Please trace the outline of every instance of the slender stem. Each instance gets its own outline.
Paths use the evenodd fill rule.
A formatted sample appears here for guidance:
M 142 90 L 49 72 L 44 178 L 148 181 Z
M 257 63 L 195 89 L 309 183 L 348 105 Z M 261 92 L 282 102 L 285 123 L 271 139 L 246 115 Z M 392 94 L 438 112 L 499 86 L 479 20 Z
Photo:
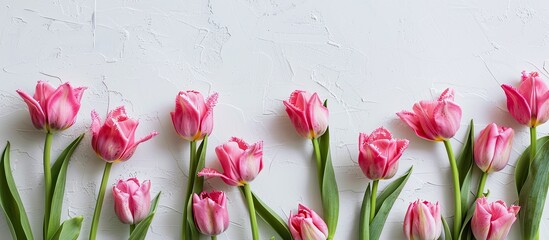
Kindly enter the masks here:
M 255 209 L 252 195 L 251 191 L 250 186 L 247 182 L 245 185 L 244 183 L 244 190 L 245 196 L 249 210 L 250 219 L 252 231 L 253 240 L 259 240 L 259 236 L 257 222 Z
M 44 222 L 43 236 L 46 240 L 48 237 L 49 220 L 51 208 L 51 187 L 52 183 L 51 170 L 51 163 L 50 159 L 51 145 L 53 137 L 52 133 L 48 131 L 46 134 L 44 147 L 43 162 L 44 171 L 45 187 L 45 203 Z
M 322 166 L 323 168 L 322 162 L 319 144 L 319 142 L 317 138 L 313 138 L 312 141 L 314 149 L 315 157 L 317 168 L 317 173 L 319 181 L 320 186 L 322 186 Z
M 531 127 L 530 130 L 530 139 L 531 143 L 530 148 L 530 164 L 533 162 L 536 154 L 537 136 L 536 131 L 536 127 Z
M 217 235 L 212 235 L 211 238 L 211 240 L 217 240 Z
M 189 169 L 187 185 L 186 194 L 184 200 L 183 212 L 182 219 L 183 217 L 182 226 L 182 235 L 181 239 L 185 240 L 192 231 L 187 228 L 191 227 L 187 221 L 188 210 L 187 208 L 193 192 L 193 188 L 196 176 L 197 167 L 198 161 L 194 158 L 196 158 L 196 141 L 190 141 L 190 150 Z
M 488 175 L 488 173 L 484 171 L 479 182 L 479 184 L 477 192 L 476 198 L 481 198 L 483 196 L 484 190 L 484 189 Z
M 106 162 L 103 174 L 100 188 L 98 197 L 97 199 L 95 208 L 91 227 L 90 231 L 89 240 L 96 240 L 97 228 L 99 221 L 102 207 L 105 193 L 106 186 L 109 178 L 110 171 L 112 166 L 112 162 Z
M 459 178 L 459 174 L 456 162 L 452 148 L 449 140 L 443 140 L 446 149 L 452 172 L 454 192 L 454 222 L 453 227 L 454 236 L 453 236 L 455 240 L 458 239 L 458 236 L 461 229 L 462 214 L 461 211 L 461 196 Z
M 135 229 L 136 225 L 134 224 L 130 224 L 130 237 L 131 235 Z
M 376 202 L 378 186 L 379 180 L 374 180 L 373 183 L 371 198 L 370 205 L 370 222 L 372 221 L 375 215 L 376 206 Z

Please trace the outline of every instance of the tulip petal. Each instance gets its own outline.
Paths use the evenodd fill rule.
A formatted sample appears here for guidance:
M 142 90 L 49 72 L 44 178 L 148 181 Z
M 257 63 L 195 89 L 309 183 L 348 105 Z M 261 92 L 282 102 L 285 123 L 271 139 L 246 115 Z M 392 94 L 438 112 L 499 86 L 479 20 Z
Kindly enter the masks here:
M 303 137 L 311 139 L 312 137 L 310 131 L 311 127 L 310 127 L 306 116 L 305 111 L 299 109 L 290 103 L 286 101 L 282 102 L 286 107 L 285 109 L 292 123 L 298 134 L 302 136 Z
M 324 134 L 328 126 L 328 122 L 329 112 L 327 108 L 323 105 L 320 99 L 315 92 L 308 103 L 307 114 L 308 114 L 309 124 L 311 128 L 313 133 L 312 138 L 317 138 Z
M 204 108 L 204 100 L 200 94 L 200 98 L 196 95 L 201 93 L 195 92 L 198 94 L 190 94 L 187 92 L 180 92 L 176 98 L 175 111 L 172 115 L 172 119 L 176 130 L 181 137 L 189 141 L 193 141 L 200 129 L 201 112 L 198 110 Z
M 202 136 L 199 137 L 202 138 L 206 135 L 212 134 L 211 133 L 213 129 L 213 109 L 215 106 L 217 102 L 218 97 L 218 93 L 213 93 L 206 101 L 205 106 L 206 108 L 201 117 L 200 124 L 200 131 L 202 135 Z
M 428 136 L 422 127 L 421 122 L 420 124 L 419 116 L 415 113 L 406 111 L 402 111 L 398 113 L 397 112 L 397 116 L 413 130 L 416 134 L 418 136 L 424 139 L 432 141 L 436 141 L 435 140 L 432 136 Z
M 121 222 L 125 223 L 126 224 L 133 224 L 133 217 L 130 208 L 130 198 L 129 194 L 121 191 L 115 187 L 113 187 L 113 191 L 112 191 L 115 202 L 114 207 L 116 214 Z
M 462 112 L 460 107 L 452 101 L 441 101 L 437 106 L 434 111 L 433 118 L 435 122 L 438 129 L 438 135 L 443 138 L 446 139 L 452 138 L 460 127 L 460 124 Z
M 263 167 L 262 161 L 263 149 L 263 142 L 261 141 L 254 144 L 244 151 L 244 152 L 240 157 L 238 161 L 239 173 L 241 179 L 247 182 L 254 180 L 259 173 Z
M 74 96 L 78 95 L 81 97 L 83 89 L 76 93 L 68 82 L 58 87 L 49 97 L 46 102 L 47 108 L 47 120 L 49 125 L 51 129 L 58 130 L 63 130 L 73 125 L 76 119 L 76 116 L 80 108 L 80 100 Z
M 531 119 L 531 109 L 526 100 L 515 88 L 509 85 L 503 84 L 501 86 L 506 94 L 507 100 L 507 108 L 510 113 L 519 123 L 524 125 L 528 125 Z
M 228 177 L 216 170 L 211 168 L 203 168 L 198 174 L 198 176 L 203 177 L 219 177 L 227 184 L 233 186 L 242 186 L 243 184 Z
M 129 159 L 134 153 L 138 145 L 141 143 L 149 140 L 155 136 L 158 135 L 158 132 L 154 131 L 142 138 L 126 148 L 119 160 L 123 161 Z
M 131 195 L 130 202 L 130 209 L 132 213 L 133 217 L 133 224 L 137 224 L 142 220 L 149 214 L 150 206 L 150 181 L 148 180 L 142 183 L 138 190 L 137 190 Z
M 30 117 L 31 115 L 31 120 L 35 128 L 40 129 L 44 129 L 46 123 L 46 119 L 45 114 L 39 102 L 32 97 L 26 93 L 20 90 L 15 91 L 21 96 L 27 105 L 29 109 Z

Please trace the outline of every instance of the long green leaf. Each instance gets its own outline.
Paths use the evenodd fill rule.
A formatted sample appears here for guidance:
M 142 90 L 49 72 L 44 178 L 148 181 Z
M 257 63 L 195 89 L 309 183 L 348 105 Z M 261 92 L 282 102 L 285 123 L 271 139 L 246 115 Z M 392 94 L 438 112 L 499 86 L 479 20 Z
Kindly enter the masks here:
M 472 200 L 471 201 L 470 187 L 472 176 L 472 172 L 474 163 L 473 156 L 474 130 L 473 120 L 471 120 L 470 123 L 464 144 L 459 157 L 457 160 L 457 164 L 458 168 L 460 185 L 461 195 L 461 204 L 462 212 L 466 212 L 471 204 Z M 463 219 L 458 220 L 463 222 Z
M 131 235 L 130 234 L 129 240 L 144 240 L 147 234 L 149 227 L 153 220 L 154 216 L 155 215 L 161 192 L 159 192 L 155 197 L 151 203 L 151 208 L 147 217 L 137 224 L 134 230 Z
M 468 239 L 470 236 L 470 227 L 471 227 L 469 223 L 473 216 L 476 206 L 476 202 L 477 201 L 473 202 L 467 211 L 463 221 L 462 223 L 462 227 L 459 233 L 458 238 L 459 239 Z
M 515 174 L 515 180 L 517 191 L 520 194 L 522 188 L 529 174 L 530 160 L 530 146 L 524 150 L 524 151 L 518 159 L 516 163 Z M 549 141 L 549 136 L 545 136 L 545 137 L 540 138 L 537 140 L 536 149 L 536 153 L 538 153 L 543 145 L 548 141 Z
M 379 201 L 379 208 L 377 203 L 376 206 L 376 213 L 374 218 L 370 224 L 370 239 L 375 240 L 379 239 L 383 228 L 389 213 L 396 200 L 404 187 L 410 176 L 414 167 L 410 167 L 408 171 L 402 176 L 390 183 L 381 193 L 378 197 L 376 201 Z
M 80 232 L 82 226 L 83 218 L 82 216 L 79 216 L 72 218 L 65 221 L 60 226 L 56 233 L 54 235 L 51 239 L 54 240 L 74 240 L 78 239 Z
M 332 163 L 330 151 L 329 129 L 328 127 L 326 131 L 319 139 L 319 143 L 321 155 L 322 165 L 321 171 L 322 175 L 321 195 L 323 208 L 323 216 L 328 226 L 329 238 L 334 236 L 337 227 L 339 211 L 339 192 Z
M 547 175 L 549 171 L 549 144 L 546 140 L 545 142 L 537 141 L 540 147 L 535 156 L 534 160 L 530 165 L 530 169 L 527 177 L 521 189 L 519 196 L 519 204 L 522 208 L 519 212 L 519 216 L 521 224 L 523 239 L 534 239 L 538 232 L 541 219 L 549 185 L 549 179 Z
M 370 207 L 371 201 L 370 203 L 371 193 L 370 184 L 368 184 L 368 186 L 363 197 L 361 210 L 359 218 L 359 240 L 369 240 L 370 236 Z
M 192 193 L 196 193 L 199 194 L 203 191 L 204 178 L 200 177 L 201 178 L 197 177 L 198 172 L 205 167 L 205 162 L 206 152 L 207 146 L 208 136 L 205 136 L 203 140 L 199 146 L 195 155 L 195 159 L 191 160 L 196 164 L 193 171 L 195 176 L 193 176 L 194 180 L 192 188 Z M 193 240 L 197 240 L 200 238 L 200 234 L 194 222 L 194 217 L 192 209 L 192 194 L 189 197 L 187 206 L 187 231 L 188 237 Z
M 0 164 L 0 205 L 6 217 L 13 239 L 30 239 L 30 240 L 34 239 L 25 209 L 20 197 L 11 171 L 10 156 L 10 143 L 8 142 L 4 150 Z
M 58 230 L 60 226 L 60 221 L 61 217 L 62 207 L 65 190 L 67 169 L 72 155 L 74 151 L 84 137 L 84 134 L 82 134 L 72 142 L 61 154 L 57 159 L 52 167 L 51 174 L 52 172 L 52 178 L 53 194 L 50 194 L 51 197 L 50 202 L 51 204 L 50 209 L 50 213 L 49 224 L 47 232 L 47 238 L 51 239 Z
M 442 224 L 443 226 L 444 238 L 442 238 L 442 234 L 439 238 L 440 239 L 451 240 L 452 238 L 452 237 L 448 223 L 446 221 L 442 215 L 441 217 Z

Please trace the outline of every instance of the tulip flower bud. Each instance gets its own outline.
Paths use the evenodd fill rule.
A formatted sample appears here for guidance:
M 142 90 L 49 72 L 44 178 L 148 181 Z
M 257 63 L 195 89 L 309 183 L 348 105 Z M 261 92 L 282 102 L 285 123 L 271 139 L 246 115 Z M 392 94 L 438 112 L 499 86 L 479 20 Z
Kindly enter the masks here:
M 393 139 L 391 133 L 385 128 L 382 127 L 375 130 L 369 135 L 362 133 L 359 134 L 359 165 L 365 175 L 370 179 L 375 180 L 392 178 L 395 174 L 398 168 L 398 161 L 402 154 L 409 144 L 408 140 L 404 139 Z
M 224 192 L 218 191 L 213 191 L 211 192 L 203 192 L 199 195 L 193 193 L 193 214 L 195 223 L 199 231 L 203 234 L 212 236 L 213 235 L 218 235 L 226 230 L 229 225 L 229 219 L 228 210 L 226 204 L 226 198 Z
M 328 229 L 326 224 L 320 216 L 312 210 L 301 204 L 299 204 L 297 214 L 290 214 L 288 225 L 294 240 L 326 240 L 328 236 Z
M 474 237 L 478 240 L 493 240 L 506 239 L 507 236 L 512 225 L 516 219 L 516 215 L 519 211 L 521 207 L 512 205 L 508 209 L 504 202 L 500 200 L 492 203 L 487 203 L 486 197 L 484 197 L 477 199 L 475 211 L 471 220 L 471 226 Z
M 327 109 L 320 100 L 317 93 L 311 94 L 305 91 L 297 90 L 291 93 L 291 95 L 288 101 L 283 102 L 286 107 L 286 111 L 299 135 L 309 139 L 314 139 L 323 135 L 327 129 L 328 125 L 328 117 L 329 113 Z
M 213 127 L 213 108 L 217 102 L 218 94 L 216 93 L 212 94 L 206 101 L 199 91 L 180 91 L 176 98 L 175 111 L 171 113 L 172 121 L 176 131 L 180 136 L 186 140 L 191 141 L 201 140 L 207 135 L 211 134 Z
M 499 127 L 494 123 L 487 125 L 487 127 L 481 131 L 474 144 L 474 158 L 476 165 L 484 172 L 489 173 L 502 170 L 506 165 L 509 160 L 514 133 L 513 129 L 504 127 Z
M 434 240 L 439 238 L 442 232 L 442 222 L 440 210 L 438 203 L 433 204 L 427 201 L 422 201 L 418 200 L 410 204 L 407 211 L 405 216 L 403 228 L 404 234 L 408 240 Z
M 549 118 L 549 89 L 537 72 L 533 72 L 528 75 L 524 70 L 522 73 L 522 79 L 518 89 L 506 84 L 501 85 L 507 97 L 507 108 L 515 120 L 521 124 L 531 127 L 535 127 L 546 122 Z
M 147 180 L 140 184 L 138 178 L 130 178 L 127 180 L 119 180 L 112 190 L 115 204 L 114 205 L 115 212 L 121 222 L 128 224 L 136 224 L 138 223 L 148 216 L 150 208 L 150 181 Z

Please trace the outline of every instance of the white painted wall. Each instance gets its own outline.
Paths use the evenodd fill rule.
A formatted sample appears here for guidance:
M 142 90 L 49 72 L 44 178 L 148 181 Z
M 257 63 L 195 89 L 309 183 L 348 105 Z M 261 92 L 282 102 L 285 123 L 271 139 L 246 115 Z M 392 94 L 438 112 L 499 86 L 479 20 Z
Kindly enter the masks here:
M 78 120 L 72 128 L 54 137 L 53 152 L 56 156 L 79 133 L 88 132 L 92 108 L 103 114 L 119 105 L 126 105 L 130 115 L 141 119 L 138 137 L 156 129 L 161 135 L 140 146 L 131 160 L 113 166 L 109 187 L 118 179 L 133 176 L 151 180 L 153 193 L 163 191 L 158 213 L 148 235 L 150 239 L 177 239 L 180 231 L 182 202 L 188 163 L 188 144 L 175 135 L 169 115 L 178 90 L 194 89 L 207 93 L 220 92 L 219 104 L 215 109 L 215 125 L 208 151 L 207 166 L 219 167 L 213 149 L 234 135 L 249 141 L 265 140 L 264 170 L 252 184 L 252 188 L 281 215 L 287 216 L 301 202 L 321 212 L 311 144 L 296 135 L 281 104 L 295 88 L 315 91 L 329 100 L 331 115 L 332 154 L 341 193 L 341 215 L 336 239 L 356 239 L 359 208 L 368 179 L 363 176 L 357 164 L 358 132 L 369 132 L 382 125 L 399 137 L 411 139 L 411 143 L 401 160 L 398 176 L 414 164 L 415 170 L 388 219 L 382 239 L 403 239 L 401 227 L 407 204 L 418 198 L 441 202 L 445 217 L 453 213 L 449 165 L 442 145 L 421 140 L 396 118 L 395 112 L 410 108 L 415 101 L 436 97 L 445 87 L 456 88 L 456 100 L 463 108 L 462 126 L 452 144 L 459 149 L 470 118 L 475 118 L 477 132 L 491 121 L 515 128 L 517 134 L 510 163 L 503 171 L 490 176 L 487 185 L 491 193 L 490 200 L 502 199 L 509 203 L 516 201 L 513 174 L 516 159 L 529 143 L 528 131 L 513 120 L 506 110 L 501 83 L 518 84 L 521 70 L 538 71 L 547 79 L 546 59 L 549 54 L 549 2 L 540 0 L 432 1 L 269 0 L 105 1 L 64 0 L 46 1 L 2 0 L 0 7 L 0 142 L 12 141 L 13 171 L 36 236 L 40 236 L 43 210 L 42 148 L 44 135 L 32 127 L 25 104 L 15 93 L 16 88 L 33 93 L 36 81 L 41 79 L 56 84 L 67 81 L 77 86 L 87 86 Z M 81 240 L 87 238 L 103 165 L 91 150 L 89 133 L 77 150 L 69 169 L 64 218 L 83 214 L 85 219 Z M 209 180 L 206 187 L 227 191 L 232 225 L 219 239 L 251 239 L 246 208 L 238 190 L 224 185 L 220 180 Z M 112 195 L 107 193 L 99 230 L 100 239 L 124 239 L 128 233 L 127 227 L 120 223 L 113 212 Z M 8 229 L 3 216 L 0 222 L 1 239 L 7 239 Z M 263 224 L 260 230 L 264 239 L 274 234 Z M 519 239 L 517 223 L 508 238 Z M 549 124 L 538 129 L 539 136 L 549 133 Z M 549 237 L 548 228 L 542 227 L 541 239 Z M 549 214 L 545 214 L 541 225 L 547 226 Z

